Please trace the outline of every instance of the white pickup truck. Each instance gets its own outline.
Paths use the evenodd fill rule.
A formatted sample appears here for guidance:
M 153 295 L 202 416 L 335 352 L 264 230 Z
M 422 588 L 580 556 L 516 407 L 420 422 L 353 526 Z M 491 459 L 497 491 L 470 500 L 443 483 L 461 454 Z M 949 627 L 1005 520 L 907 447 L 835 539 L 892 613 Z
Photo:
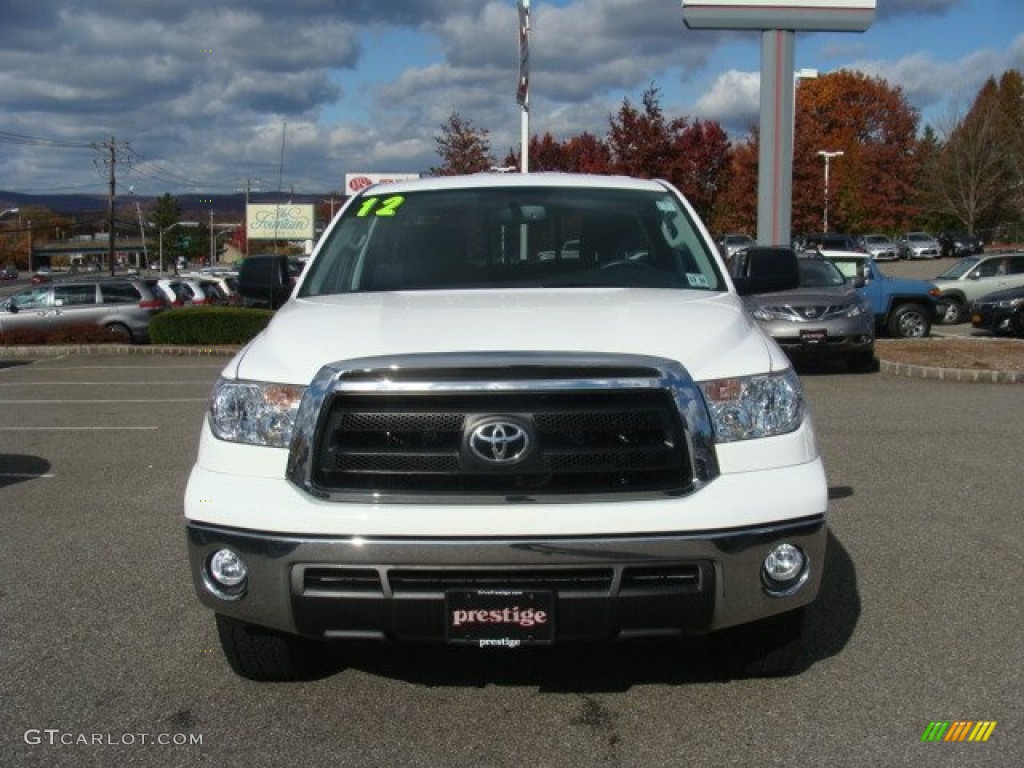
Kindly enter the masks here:
M 284 680 L 311 674 L 326 652 L 348 639 L 451 643 L 508 648 L 532 644 L 720 633 L 715 645 L 738 674 L 777 674 L 799 668 L 803 609 L 817 596 L 825 557 L 827 486 L 808 408 L 790 362 L 746 312 L 739 294 L 795 287 L 796 262 L 786 249 L 760 249 L 745 278 L 729 278 L 710 235 L 681 193 L 662 181 L 560 174 L 479 174 L 368 187 L 349 200 L 320 241 L 305 271 L 269 325 L 226 366 L 212 394 L 184 504 L 191 569 L 199 599 L 215 612 L 223 651 L 235 672 L 251 679 Z

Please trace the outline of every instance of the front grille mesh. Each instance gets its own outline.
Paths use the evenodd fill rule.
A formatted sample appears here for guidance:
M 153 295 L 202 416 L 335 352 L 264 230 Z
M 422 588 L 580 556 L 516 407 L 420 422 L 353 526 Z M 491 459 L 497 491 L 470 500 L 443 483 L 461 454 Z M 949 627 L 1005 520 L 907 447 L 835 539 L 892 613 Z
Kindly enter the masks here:
M 309 596 L 378 596 L 442 595 L 449 590 L 552 590 L 559 594 L 595 594 L 600 595 L 689 591 L 702 589 L 709 577 L 704 573 L 708 565 L 695 562 L 643 566 L 629 565 L 618 567 L 533 567 L 488 569 L 458 568 L 358 568 L 329 565 L 310 565 L 302 567 L 302 594 Z
M 316 443 L 313 483 L 321 492 L 463 496 L 482 495 L 514 496 L 685 492 L 693 480 L 685 432 L 669 392 L 653 389 L 637 391 L 357 393 L 339 391 L 329 398 Z M 467 425 L 483 416 L 510 416 L 531 426 L 536 446 L 531 459 L 512 469 L 488 466 L 474 460 L 466 446 Z

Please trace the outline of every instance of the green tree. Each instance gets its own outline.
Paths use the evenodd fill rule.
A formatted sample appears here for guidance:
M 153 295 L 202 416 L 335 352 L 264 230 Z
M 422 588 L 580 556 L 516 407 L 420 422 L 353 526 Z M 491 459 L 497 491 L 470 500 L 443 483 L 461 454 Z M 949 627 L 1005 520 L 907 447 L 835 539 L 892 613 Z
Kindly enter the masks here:
M 434 137 L 439 155 L 444 162 L 442 166 L 431 168 L 429 173 L 440 176 L 474 173 L 488 170 L 497 164 L 491 153 L 488 130 L 475 128 L 471 120 L 465 119 L 457 112 L 453 111 L 447 121 L 441 125 L 441 134 Z
M 171 228 L 182 220 L 182 209 L 178 200 L 169 193 L 166 193 L 156 200 L 149 214 L 149 223 L 153 228 L 156 241 L 153 247 L 155 253 L 159 253 L 162 239 L 162 262 L 160 266 L 164 268 L 168 261 L 173 265 L 176 273 L 176 263 L 177 247 L 175 238 L 171 234 Z

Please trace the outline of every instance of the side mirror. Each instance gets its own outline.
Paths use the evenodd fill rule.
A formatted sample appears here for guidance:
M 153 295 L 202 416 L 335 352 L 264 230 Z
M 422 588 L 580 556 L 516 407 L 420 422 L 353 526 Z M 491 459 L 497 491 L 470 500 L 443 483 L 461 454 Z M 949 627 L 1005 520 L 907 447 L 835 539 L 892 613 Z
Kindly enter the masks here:
M 268 254 L 247 257 L 242 263 L 238 278 L 239 294 L 247 306 L 277 309 L 287 301 L 294 286 L 294 280 L 289 271 L 288 259 L 285 255 Z
M 867 280 L 865 276 L 859 275 L 853 278 L 853 284 L 855 288 L 863 288 L 867 284 Z
M 792 248 L 781 246 L 755 246 L 745 250 L 735 262 L 733 279 L 738 293 L 742 296 L 791 290 L 799 287 L 799 276 L 798 257 Z

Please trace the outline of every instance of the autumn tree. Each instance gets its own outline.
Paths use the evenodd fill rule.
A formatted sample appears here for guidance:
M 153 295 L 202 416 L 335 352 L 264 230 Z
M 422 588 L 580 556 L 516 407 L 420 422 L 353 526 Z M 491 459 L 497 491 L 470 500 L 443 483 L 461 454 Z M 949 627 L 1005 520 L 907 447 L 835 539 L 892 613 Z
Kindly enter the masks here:
M 596 174 L 609 174 L 612 162 L 611 152 L 607 144 L 592 134 L 585 132 L 577 136 L 572 137 L 563 143 L 563 150 L 569 161 L 569 166 L 574 170 L 581 173 Z
M 609 128 L 607 142 L 611 157 L 611 171 L 625 175 L 644 178 L 662 178 L 671 161 L 674 134 L 678 128 L 678 121 L 666 119 L 659 102 L 659 90 L 651 84 L 642 95 L 643 111 L 639 110 L 625 97 L 617 114 L 609 117 Z
M 712 210 L 708 219 L 708 226 L 716 233 L 744 233 L 754 236 L 757 230 L 758 146 L 756 127 L 752 127 L 750 137 L 745 141 L 733 145 L 729 154 L 728 168 L 723 172 L 722 179 Z
M 986 81 L 966 114 L 950 121 L 946 140 L 930 158 L 925 171 L 925 188 L 930 191 L 929 201 L 936 212 L 953 219 L 972 234 L 982 229 L 990 231 L 1002 222 L 1019 221 L 1024 197 L 1024 80 L 1018 70 L 1005 72 L 998 83 L 993 77 Z
M 843 155 L 830 162 L 829 195 L 829 229 L 857 234 L 872 230 L 892 232 L 907 226 L 921 211 L 920 201 L 916 199 L 919 162 L 915 152 L 919 114 L 907 101 L 900 88 L 888 85 L 883 79 L 852 71 L 842 70 L 819 78 L 801 81 L 796 96 L 793 169 L 792 231 L 800 232 L 821 230 L 824 201 L 824 168 L 820 151 L 843 151 Z
M 606 141 L 610 154 L 612 172 L 645 178 L 664 178 L 679 188 L 703 217 L 710 215 L 717 195 L 728 177 L 730 144 L 724 131 L 718 123 L 697 121 L 691 124 L 685 117 L 667 118 L 660 105 L 658 89 L 652 85 L 642 95 L 643 110 L 638 110 L 625 98 L 617 114 L 609 119 L 609 133 Z
M 489 139 L 489 131 L 475 127 L 470 119 L 464 119 L 458 112 L 453 111 L 447 121 L 441 125 L 441 134 L 434 137 L 439 155 L 444 165 L 430 169 L 430 174 L 442 176 L 475 173 L 488 170 L 497 164 L 491 153 Z
M 729 154 L 731 145 L 725 132 L 719 123 L 708 121 L 696 121 L 692 124 L 677 121 L 672 141 L 670 161 L 664 173 L 665 177 L 683 192 L 702 218 L 707 220 L 714 209 L 719 193 L 729 184 L 730 168 Z
M 595 174 L 610 174 L 611 156 L 607 144 L 592 134 L 585 132 L 560 142 L 547 132 L 542 137 L 532 136 L 529 146 L 529 171 L 556 171 Z M 518 152 L 510 150 L 504 161 L 505 166 L 521 168 L 521 158 Z

